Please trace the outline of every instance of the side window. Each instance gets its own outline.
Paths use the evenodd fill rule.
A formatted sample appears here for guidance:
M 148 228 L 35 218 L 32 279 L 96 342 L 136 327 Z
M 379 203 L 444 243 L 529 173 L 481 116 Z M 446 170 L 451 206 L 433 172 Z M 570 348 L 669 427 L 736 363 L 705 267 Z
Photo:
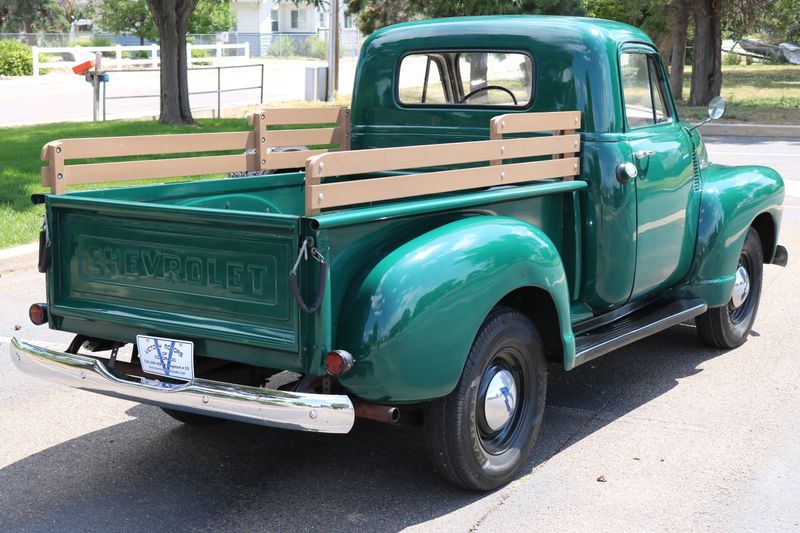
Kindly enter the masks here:
M 663 89 L 663 81 L 660 77 L 655 60 L 651 57 L 642 53 L 622 53 L 621 58 L 621 64 L 622 84 L 626 118 L 629 127 L 633 129 L 669 121 L 670 117 Z
M 440 104 L 447 103 L 445 90 L 441 75 L 440 62 L 435 56 L 424 54 L 415 54 L 404 57 L 400 67 L 398 93 L 401 104 Z
M 663 90 L 664 82 L 661 78 L 657 63 L 653 57 L 649 57 L 650 80 L 652 80 L 653 96 L 656 124 L 670 121 L 669 109 L 666 103 L 666 97 Z

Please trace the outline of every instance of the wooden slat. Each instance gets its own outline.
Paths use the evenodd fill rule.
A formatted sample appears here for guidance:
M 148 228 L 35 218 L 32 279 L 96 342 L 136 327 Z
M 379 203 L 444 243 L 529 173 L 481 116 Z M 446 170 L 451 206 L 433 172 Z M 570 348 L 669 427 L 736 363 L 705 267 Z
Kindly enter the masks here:
M 313 159 L 312 174 L 320 177 L 356 174 L 477 162 L 512 158 L 533 157 L 576 152 L 579 147 L 580 135 L 569 135 L 500 140 L 480 141 L 376 149 L 347 152 L 330 152 Z
M 274 169 L 301 168 L 305 167 L 305 163 L 308 158 L 326 153 L 326 150 L 302 150 L 300 151 L 268 153 L 262 158 L 267 162 L 263 166 L 264 169 Z
M 319 128 L 315 129 L 275 130 L 268 130 L 265 135 L 265 145 L 269 147 L 302 146 L 335 144 L 341 145 L 343 137 L 343 130 L 340 128 Z
M 64 167 L 64 181 L 69 184 L 77 184 L 100 183 L 117 181 L 174 177 L 193 176 L 251 170 L 256 170 L 255 155 L 237 155 L 214 156 L 168 159 L 104 163 L 69 165 Z
M 522 113 L 505 114 L 492 118 L 490 122 L 490 135 L 494 137 L 516 133 L 581 129 L 581 113 L 577 111 L 567 111 L 565 112 Z
M 60 141 L 66 160 L 160 154 L 173 154 L 191 152 L 234 150 L 244 150 L 255 147 L 254 140 L 256 135 L 251 130 L 242 132 L 235 132 L 133 136 L 64 139 Z
M 266 126 L 275 125 L 314 124 L 326 124 L 339 122 L 340 113 L 344 108 L 332 107 L 324 108 L 286 108 L 282 109 L 276 108 L 265 109 L 260 111 L 262 117 L 262 125 Z
M 512 184 L 531 181 L 556 178 L 567 178 L 577 175 L 579 171 L 579 158 L 567 158 L 550 160 L 424 173 L 359 180 L 345 182 L 308 185 L 310 206 L 307 202 L 307 215 L 314 215 L 321 209 L 379 201 L 478 188 Z

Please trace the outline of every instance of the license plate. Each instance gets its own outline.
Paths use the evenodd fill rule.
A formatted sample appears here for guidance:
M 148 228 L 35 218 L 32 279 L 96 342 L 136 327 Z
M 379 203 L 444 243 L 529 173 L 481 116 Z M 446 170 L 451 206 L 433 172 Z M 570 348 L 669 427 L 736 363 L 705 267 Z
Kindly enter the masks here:
M 139 335 L 136 337 L 139 358 L 143 372 L 172 378 L 190 380 L 194 379 L 193 342 L 162 338 Z

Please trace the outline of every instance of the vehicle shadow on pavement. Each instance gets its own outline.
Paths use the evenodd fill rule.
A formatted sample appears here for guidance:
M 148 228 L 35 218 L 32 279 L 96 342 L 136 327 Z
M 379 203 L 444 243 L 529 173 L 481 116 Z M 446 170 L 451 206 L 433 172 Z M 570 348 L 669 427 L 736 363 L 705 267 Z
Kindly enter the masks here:
M 473 493 L 452 488 L 434 474 L 426 458 L 422 433 L 418 428 L 393 427 L 371 422 L 359 422 L 352 433 L 344 436 L 300 433 L 226 422 L 198 429 L 179 424 L 154 407 L 136 405 L 126 412 L 136 419 L 87 434 L 38 453 L 0 469 L 0 530 L 26 531 L 163 530 L 267 530 L 274 531 L 343 530 L 394 531 L 440 517 L 486 498 L 498 499 L 498 495 Z M 691 327 L 679 326 L 567 373 L 551 363 L 549 399 L 539 444 L 520 476 L 528 475 L 541 463 L 599 429 L 594 415 L 603 411 L 606 424 L 679 385 L 677 380 L 699 373 L 699 364 L 725 353 L 701 347 Z M 535 471 L 526 483 L 537 483 Z

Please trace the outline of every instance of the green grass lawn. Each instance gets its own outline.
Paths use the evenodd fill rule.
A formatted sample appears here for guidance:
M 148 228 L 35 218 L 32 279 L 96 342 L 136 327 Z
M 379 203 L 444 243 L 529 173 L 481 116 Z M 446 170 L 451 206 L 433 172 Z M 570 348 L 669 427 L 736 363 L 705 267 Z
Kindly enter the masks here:
M 0 128 L 0 248 L 32 242 L 37 238 L 42 219 L 43 207 L 31 205 L 30 194 L 50 191 L 41 185 L 40 170 L 47 163 L 40 161 L 40 152 L 43 145 L 50 141 L 64 138 L 210 132 L 250 130 L 245 119 L 199 119 L 199 126 L 165 126 L 152 121 L 114 121 L 99 123 L 61 123 L 42 125 Z M 129 183 L 119 182 L 108 186 L 121 186 Z M 161 182 L 169 180 L 155 180 Z
M 732 123 L 741 122 L 771 124 L 785 124 L 800 125 L 800 65 L 754 65 L 723 66 L 723 81 L 721 95 L 728 100 L 729 105 L 725 116 L 721 121 Z M 685 119 L 700 120 L 707 116 L 705 107 L 691 107 L 684 105 L 679 105 L 680 116 Z M 687 67 L 684 83 L 684 97 L 687 101 L 690 93 L 691 68 Z

